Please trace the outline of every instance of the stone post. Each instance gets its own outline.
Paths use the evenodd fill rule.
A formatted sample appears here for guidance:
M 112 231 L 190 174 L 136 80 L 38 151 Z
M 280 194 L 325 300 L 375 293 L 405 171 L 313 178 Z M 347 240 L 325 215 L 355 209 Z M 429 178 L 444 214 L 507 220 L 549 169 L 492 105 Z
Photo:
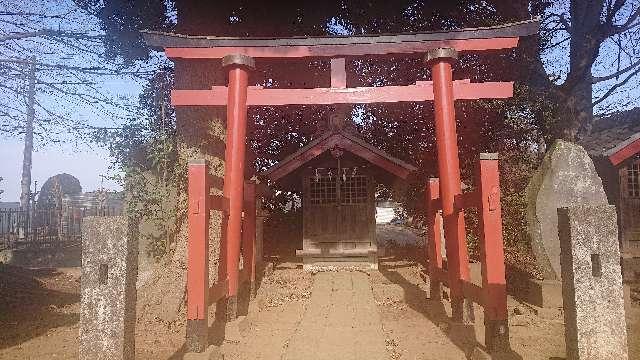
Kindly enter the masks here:
M 628 359 L 627 339 L 617 225 L 617 216 L 615 206 L 605 205 L 585 205 L 558 209 L 558 228 L 561 250 L 561 267 L 567 360 Z
M 136 289 L 138 247 L 136 226 L 128 222 L 125 216 L 115 217 L 88 217 L 83 220 L 82 231 L 82 261 L 80 328 L 79 359 L 83 360 L 110 359 L 108 360 L 135 359 Z

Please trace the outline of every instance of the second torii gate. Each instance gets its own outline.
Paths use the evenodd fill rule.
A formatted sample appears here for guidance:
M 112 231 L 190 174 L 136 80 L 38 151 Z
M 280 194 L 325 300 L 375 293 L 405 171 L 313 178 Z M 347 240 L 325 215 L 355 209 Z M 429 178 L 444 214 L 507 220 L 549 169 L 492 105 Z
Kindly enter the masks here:
M 172 104 L 176 106 L 227 106 L 227 125 L 223 195 L 228 201 L 228 216 L 226 236 L 223 240 L 219 281 L 226 281 L 226 312 L 230 319 L 235 318 L 239 279 L 239 266 L 242 222 L 247 106 L 305 105 L 434 101 L 439 178 L 426 183 L 429 230 L 428 251 L 432 298 L 439 300 L 439 284 L 448 283 L 454 321 L 469 321 L 469 301 L 475 301 L 485 309 L 485 344 L 490 351 L 504 351 L 509 349 L 505 277 L 497 164 L 497 157 L 491 154 L 481 155 L 479 166 L 479 186 L 476 192 L 462 194 L 454 104 L 456 99 L 495 99 L 512 97 L 513 82 L 472 83 L 468 80 L 453 80 L 452 67 L 460 52 L 465 52 L 512 48 L 517 46 L 519 37 L 536 33 L 539 25 L 537 19 L 493 27 L 413 34 L 341 37 L 302 37 L 271 39 L 261 38 L 230 38 L 145 32 L 145 39 L 149 45 L 163 48 L 170 59 L 222 59 L 222 66 L 228 70 L 228 86 L 216 86 L 203 90 L 172 90 Z M 425 63 L 431 67 L 432 81 L 417 81 L 415 85 L 347 88 L 345 57 L 426 52 Z M 310 57 L 331 58 L 331 88 L 296 89 L 249 86 L 248 75 L 255 67 L 254 58 L 306 58 Z M 201 272 L 208 271 L 207 234 L 193 233 L 190 228 L 187 286 L 187 321 L 207 324 L 208 293 Z M 470 282 L 463 207 L 478 207 L 481 218 L 481 248 L 483 284 L 481 288 Z M 437 222 L 443 219 L 448 269 L 443 270 Z M 192 344 L 192 350 L 201 351 L 206 347 L 206 334 L 196 334 L 196 344 Z M 195 186 L 203 186 L 198 196 L 208 196 L 207 187 L 194 181 Z M 204 221 L 190 212 L 190 224 Z M 206 331 L 206 326 L 191 326 L 192 331 Z

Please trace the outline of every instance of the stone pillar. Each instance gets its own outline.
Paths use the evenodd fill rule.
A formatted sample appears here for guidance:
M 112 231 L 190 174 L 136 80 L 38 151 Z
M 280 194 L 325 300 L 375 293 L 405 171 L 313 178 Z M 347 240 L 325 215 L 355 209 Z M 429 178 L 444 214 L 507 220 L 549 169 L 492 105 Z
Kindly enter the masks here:
M 562 288 L 565 324 L 565 337 L 568 360 L 622 359 L 628 359 L 627 339 L 617 225 L 617 216 L 615 206 L 605 205 L 593 205 L 562 208 L 558 208 L 558 228 L 561 250 L 561 262 Z
M 83 220 L 82 231 L 82 261 L 80 328 L 79 359 L 108 359 L 112 360 L 125 359 L 135 359 L 136 289 L 138 247 L 137 227 L 122 216 L 115 217 L 88 217 Z

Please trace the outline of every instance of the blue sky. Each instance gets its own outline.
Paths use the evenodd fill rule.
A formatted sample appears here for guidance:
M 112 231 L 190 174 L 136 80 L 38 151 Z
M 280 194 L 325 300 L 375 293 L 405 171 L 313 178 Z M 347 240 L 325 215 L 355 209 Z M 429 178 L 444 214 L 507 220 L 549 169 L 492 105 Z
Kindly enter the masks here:
M 133 114 L 145 81 L 144 77 L 118 74 L 111 74 L 123 69 L 117 61 L 109 63 L 104 60 L 104 49 L 100 40 L 75 40 L 65 43 L 49 39 L 39 38 L 0 43 L 0 60 L 23 58 L 35 54 L 38 65 L 37 77 L 39 82 L 37 86 L 36 131 L 41 134 L 35 136 L 35 150 L 33 154 L 32 182 L 37 181 L 39 188 L 50 176 L 61 173 L 69 173 L 79 179 L 85 192 L 102 188 L 120 190 L 119 184 L 108 178 L 118 174 L 111 168 L 111 160 L 107 150 L 90 143 L 87 132 L 76 129 L 86 127 L 119 127 Z M 102 35 L 99 24 L 95 18 L 77 9 L 71 0 L 54 1 L 44 0 L 36 0 L 28 2 L 0 2 L 0 11 L 44 14 L 49 15 L 61 14 L 65 16 L 50 18 L 35 17 L 23 18 L 0 17 L 0 27 L 2 34 L 27 32 L 36 29 L 49 29 L 78 32 L 95 36 Z M 0 133 L 0 175 L 3 179 L 0 186 L 5 191 L 0 197 L 0 201 L 17 201 L 20 195 L 20 187 L 24 142 L 23 136 L 4 136 Z M 52 85 L 70 92 L 77 91 L 101 100 L 98 105 L 55 90 L 45 83 L 61 81 L 86 82 L 90 85 Z M 56 70 L 55 65 L 83 67 L 108 67 L 107 75 L 85 75 L 65 70 Z M 20 95 L 8 91 L 0 95 L 0 108 L 4 108 L 7 104 L 20 110 L 26 107 Z M 25 77 L 19 73 L 20 65 L 14 65 L 16 71 L 11 78 L 0 79 L 5 84 L 18 89 L 26 83 Z M 135 64 L 125 71 L 139 71 L 148 72 L 154 69 L 159 59 L 155 57 L 149 62 Z M 15 117 L 22 119 L 26 116 L 18 112 Z M 55 125 L 62 118 L 65 126 Z M 29 25 L 21 27 L 17 19 Z M 118 105 L 103 105 L 111 102 Z
M 44 144 L 36 139 L 36 147 L 33 156 L 32 181 L 37 181 L 40 187 L 48 177 L 60 173 L 68 173 L 75 176 L 80 180 L 84 191 L 98 190 L 101 186 L 113 190 L 120 190 L 119 185 L 115 181 L 104 178 L 116 175 L 117 171 L 110 168 L 111 162 L 107 150 L 90 143 L 81 135 L 72 136 L 63 132 L 54 136 L 66 141 L 53 144 Z M 106 98 L 117 99 L 123 106 L 119 108 L 97 109 L 91 105 L 67 103 L 64 98 L 50 94 L 44 88 L 39 91 L 38 100 L 46 107 L 53 109 L 61 115 L 85 125 L 115 127 L 121 125 L 131 113 L 144 83 L 142 79 L 123 76 L 100 76 L 95 79 L 95 90 Z M 0 185 L 5 192 L 0 197 L 0 201 L 18 201 L 20 190 L 20 177 L 22 169 L 23 147 L 23 136 L 15 137 L 0 137 L 0 177 L 4 178 Z M 22 11 L 30 10 L 49 14 L 70 12 L 78 17 L 65 20 L 43 20 L 42 27 L 94 32 L 99 26 L 93 21 L 91 16 L 77 12 L 71 0 L 57 1 L 38 0 L 26 3 L 22 2 L 15 5 Z M 61 63 L 82 66 L 104 62 L 99 55 L 78 54 L 79 50 L 66 48 L 54 44 L 54 49 L 50 52 L 52 44 L 40 42 L 25 42 L 24 46 L 32 50 L 38 57 L 39 62 L 54 64 Z M 635 80 L 620 89 L 608 100 L 600 105 L 598 110 L 605 111 L 619 104 L 624 108 L 638 106 L 640 75 Z M 545 54 L 543 59 L 548 72 L 557 74 L 560 81 L 566 72 L 568 60 L 568 48 L 561 46 Z M 613 44 L 605 44 L 605 48 L 601 57 L 594 68 L 594 75 L 607 74 L 612 66 L 610 54 Z M 158 62 L 167 61 L 160 55 L 150 62 L 143 64 L 136 64 L 136 68 L 153 69 Z M 348 27 L 343 24 L 334 24 L 335 32 L 345 33 Z M 0 52 L 0 58 L 17 57 L 9 51 Z M 566 7 L 567 1 L 558 1 L 555 8 L 560 9 Z M 601 84 L 594 91 L 595 97 L 607 84 Z M 40 111 L 36 117 L 47 116 Z M 66 54 L 64 58 L 60 57 L 61 52 Z M 84 18 L 79 23 L 77 18 Z
M 599 55 L 592 68 L 592 76 L 601 77 L 614 73 L 619 69 L 623 69 L 640 59 L 640 48 L 637 43 L 637 35 L 627 36 L 630 31 L 622 36 L 614 36 L 609 38 L 602 44 Z M 597 114 L 604 114 L 635 107 L 640 106 L 640 75 L 636 74 L 629 82 L 615 90 L 611 95 L 597 105 L 593 111 Z M 556 31 L 552 43 L 561 44 L 551 48 L 541 54 L 543 63 L 548 74 L 556 78 L 557 83 L 563 82 L 569 69 L 569 42 L 565 41 L 568 37 L 568 33 L 561 31 Z M 594 84 L 593 97 L 594 103 L 615 84 L 626 77 L 628 73 L 616 78 Z M 621 25 L 640 5 L 640 1 L 626 1 L 614 20 L 614 24 Z M 569 11 L 570 0 L 555 0 L 548 12 L 566 15 Z M 618 40 L 625 51 L 619 53 L 617 44 Z

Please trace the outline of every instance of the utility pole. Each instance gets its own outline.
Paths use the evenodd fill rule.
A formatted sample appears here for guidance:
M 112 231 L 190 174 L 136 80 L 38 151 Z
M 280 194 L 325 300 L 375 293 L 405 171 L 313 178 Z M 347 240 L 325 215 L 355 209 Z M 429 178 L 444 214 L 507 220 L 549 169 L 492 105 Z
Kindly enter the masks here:
M 20 201 L 22 209 L 29 211 L 31 196 L 31 175 L 32 163 L 33 141 L 33 136 L 35 112 L 35 91 L 36 69 L 35 57 L 33 56 L 30 58 L 27 101 L 27 115 L 26 119 L 22 175 L 21 182 L 21 192 Z
M 18 229 L 19 237 L 23 241 L 28 239 L 30 231 L 32 217 L 31 206 L 32 197 L 31 196 L 31 173 L 32 163 L 33 141 L 33 126 L 35 115 L 35 74 L 36 70 L 35 63 L 35 56 L 30 58 L 28 85 L 27 104 L 27 115 L 25 127 L 25 141 L 23 159 L 23 168 L 21 182 L 21 189 L 20 204 L 23 211 L 24 209 L 24 216 Z

